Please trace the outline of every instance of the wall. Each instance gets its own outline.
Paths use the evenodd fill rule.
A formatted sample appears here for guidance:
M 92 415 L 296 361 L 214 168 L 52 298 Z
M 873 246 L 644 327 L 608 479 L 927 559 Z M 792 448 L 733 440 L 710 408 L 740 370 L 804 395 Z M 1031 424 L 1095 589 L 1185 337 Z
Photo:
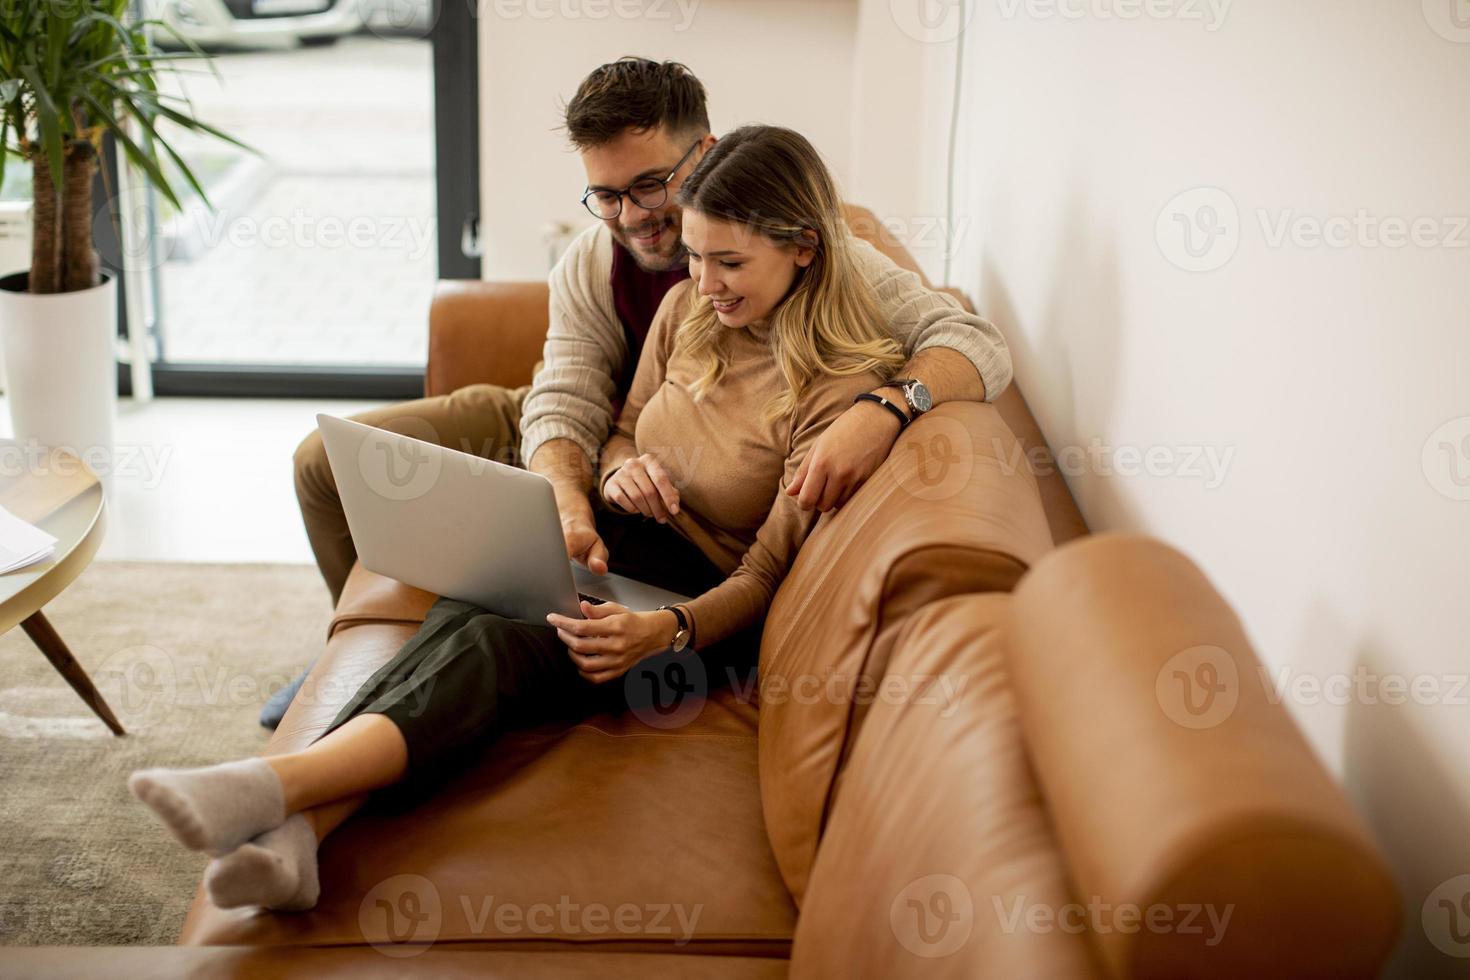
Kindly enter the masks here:
M 1470 138 L 1462 103 L 1470 84 L 1470 21 L 1464 0 L 1213 0 L 970 0 L 961 19 L 954 4 L 929 4 L 925 44 L 900 23 L 910 0 L 863 0 L 858 77 L 874 70 L 873 57 L 910 65 L 891 118 L 868 118 L 853 132 L 858 188 L 899 223 L 943 208 L 934 194 L 887 191 L 887 173 L 932 174 L 944 150 L 956 29 L 966 22 L 959 155 L 955 278 L 1009 336 L 1021 385 L 1053 445 L 1075 454 L 1067 478 L 1093 528 L 1145 531 L 1177 545 L 1200 563 L 1237 609 L 1294 715 L 1380 836 L 1406 892 L 1405 935 L 1391 974 L 1407 978 L 1461 975 L 1444 913 L 1429 897 L 1461 900 L 1470 870 L 1470 770 L 1463 759 L 1470 740 L 1470 602 L 1470 229 Z M 891 124 L 926 134 L 911 146 L 883 139 Z
M 626 54 L 683 61 L 702 79 L 710 93 L 711 124 L 717 134 L 746 122 L 781 124 L 803 131 L 823 153 L 840 182 L 847 179 L 850 170 L 852 65 L 857 8 L 854 0 L 481 0 L 482 225 L 485 252 L 484 273 L 487 279 L 543 278 L 549 267 L 543 232 L 548 222 L 567 222 L 580 229 L 592 220 L 578 202 L 586 177 L 560 131 L 562 105 L 591 68 Z

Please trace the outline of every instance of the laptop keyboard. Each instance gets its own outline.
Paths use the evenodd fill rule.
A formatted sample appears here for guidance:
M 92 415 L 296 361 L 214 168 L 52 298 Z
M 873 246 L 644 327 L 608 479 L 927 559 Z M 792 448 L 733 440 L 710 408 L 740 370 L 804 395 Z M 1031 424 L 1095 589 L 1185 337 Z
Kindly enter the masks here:
M 604 604 L 607 600 L 587 594 L 578 592 L 579 599 L 587 601 L 595 605 Z

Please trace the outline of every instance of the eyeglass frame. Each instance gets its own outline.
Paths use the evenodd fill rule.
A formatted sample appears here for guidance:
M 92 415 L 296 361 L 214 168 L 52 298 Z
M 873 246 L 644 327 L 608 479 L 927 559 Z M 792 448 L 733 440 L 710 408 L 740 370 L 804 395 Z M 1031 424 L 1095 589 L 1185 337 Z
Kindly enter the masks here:
M 626 197 L 639 207 L 649 210 L 664 206 L 668 199 L 668 185 L 694 152 L 705 141 L 702 136 L 684 154 L 665 177 L 640 177 L 621 190 L 605 187 L 594 188 L 590 184 L 586 188 L 580 202 L 592 215 L 600 220 L 614 220 L 621 215 L 623 208 L 623 198 Z M 632 189 L 635 185 L 649 180 L 658 181 L 664 193 L 664 199 L 654 206 L 646 205 L 633 195 Z M 589 203 L 594 194 L 617 193 L 617 211 L 609 216 L 602 215 Z

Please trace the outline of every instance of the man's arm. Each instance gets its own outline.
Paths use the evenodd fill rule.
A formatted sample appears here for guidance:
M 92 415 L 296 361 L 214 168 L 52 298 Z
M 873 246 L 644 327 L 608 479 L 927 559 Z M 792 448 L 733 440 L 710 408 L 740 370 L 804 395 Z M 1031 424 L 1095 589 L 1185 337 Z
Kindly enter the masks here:
M 930 394 L 934 406 L 950 401 L 986 401 L 984 383 L 972 361 L 959 351 L 942 347 L 931 347 L 916 352 L 895 377 L 917 379 L 923 382 Z M 905 408 L 902 388 L 897 386 L 884 386 L 874 391 Z M 869 405 L 890 418 L 893 416 L 880 406 L 864 401 L 857 405 Z M 899 425 L 893 418 L 895 431 Z
M 570 439 L 556 438 L 542 443 L 529 462 L 528 469 L 547 478 L 552 484 L 569 556 L 596 574 L 607 574 L 608 551 L 598 535 L 589 495 L 593 480 L 593 467 L 587 455 L 578 443 Z
M 984 318 L 964 310 L 953 296 L 928 288 L 918 274 L 902 268 L 865 241 L 852 241 L 852 253 L 857 270 L 872 290 L 880 315 L 909 358 L 930 350 L 943 349 L 959 353 L 972 365 L 979 378 L 979 385 L 970 384 L 942 399 L 934 381 L 913 369 L 912 361 L 898 377 L 916 377 L 929 387 L 937 405 L 943 400 L 995 400 L 1011 382 L 1012 364 L 1008 348 L 998 329 Z
M 628 364 L 627 342 L 614 307 L 610 280 L 612 242 L 605 229 L 594 227 L 576 237 L 549 276 L 549 322 L 541 366 L 523 403 L 521 421 L 521 453 L 529 468 L 544 442 L 563 439 L 578 444 L 588 461 L 595 461 L 612 424 L 612 400 L 617 392 L 617 379 Z

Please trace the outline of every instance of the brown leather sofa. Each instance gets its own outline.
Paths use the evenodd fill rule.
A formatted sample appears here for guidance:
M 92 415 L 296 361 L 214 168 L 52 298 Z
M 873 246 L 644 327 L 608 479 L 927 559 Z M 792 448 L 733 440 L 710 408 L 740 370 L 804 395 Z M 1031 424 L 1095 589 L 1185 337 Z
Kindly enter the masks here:
M 111 965 L 161 975 L 485 975 L 515 977 L 1373 977 L 1398 932 L 1399 898 L 1374 842 L 1280 705 L 1269 699 L 1238 619 L 1189 559 L 1159 542 L 1131 535 L 1089 535 L 1063 481 L 1045 467 L 1045 441 L 1014 387 L 997 405 L 945 404 L 904 432 L 888 460 L 844 508 L 822 519 L 777 595 L 763 637 L 759 684 L 685 695 L 673 710 L 628 712 L 512 734 L 486 747 L 461 778 L 411 812 L 364 811 L 327 840 L 321 855 L 322 901 L 308 914 L 218 910 L 197 894 L 177 950 L 119 950 Z M 431 314 L 430 393 L 478 381 L 525 384 L 547 327 L 544 284 L 442 283 Z M 320 733 L 346 697 L 411 634 L 433 597 L 355 569 L 331 625 L 326 650 L 267 751 L 297 749 Z M 60 968 L 40 950 L 11 963 L 35 977 Z

